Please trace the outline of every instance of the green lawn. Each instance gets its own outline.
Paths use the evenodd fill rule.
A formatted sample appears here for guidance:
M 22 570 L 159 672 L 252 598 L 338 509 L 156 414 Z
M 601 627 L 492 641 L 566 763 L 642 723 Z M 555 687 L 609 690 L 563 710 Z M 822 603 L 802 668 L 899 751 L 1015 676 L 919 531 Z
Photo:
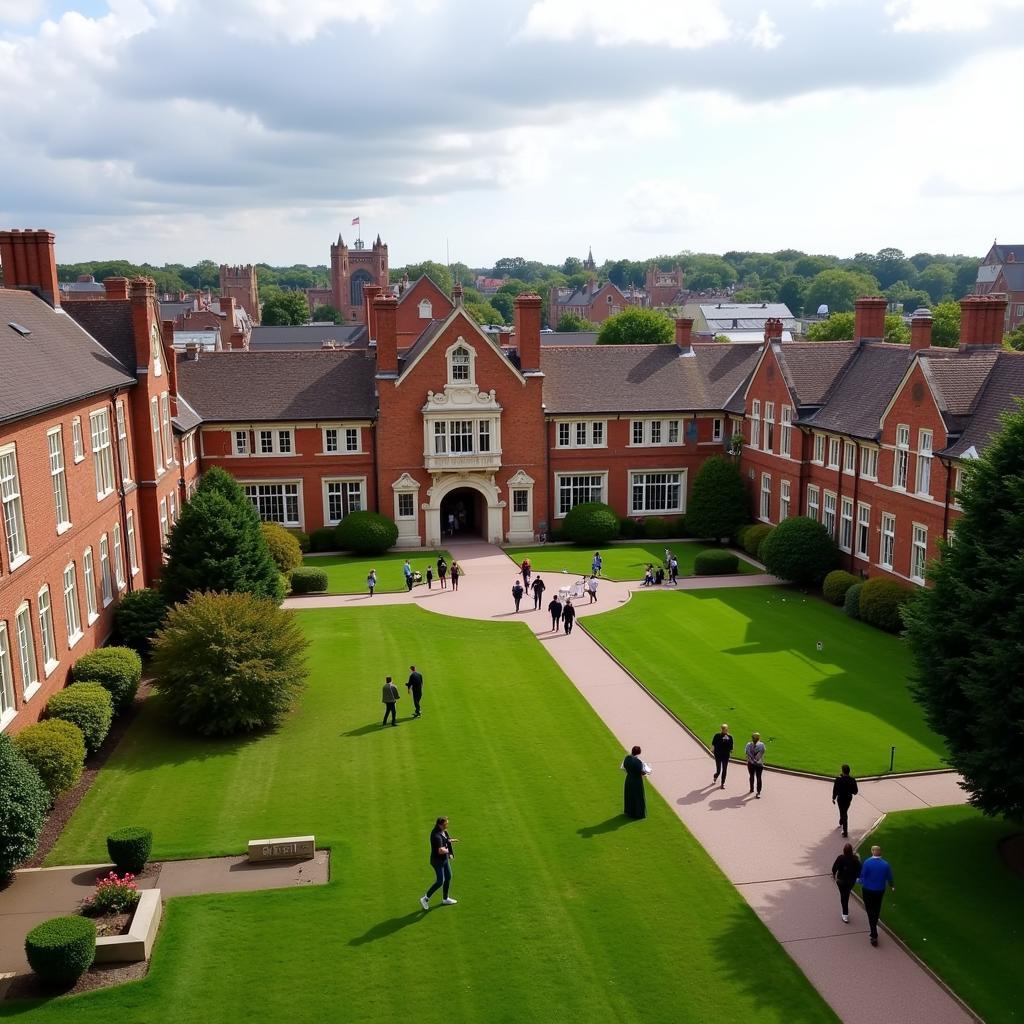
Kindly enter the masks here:
M 665 548 L 669 547 L 677 557 L 680 576 L 694 576 L 694 559 L 699 552 L 711 546 L 704 543 L 673 540 L 610 545 L 600 548 L 603 561 L 602 577 L 616 581 L 642 581 L 647 563 L 652 563 L 654 567 L 663 566 Z M 590 575 L 594 549 L 565 546 L 544 546 L 534 547 L 510 547 L 503 550 L 518 565 L 528 556 L 535 572 L 561 572 L 566 569 L 570 575 Z M 754 574 L 762 571 L 740 556 L 739 564 L 741 573 Z
M 436 575 L 436 562 L 441 552 L 435 551 L 391 551 L 378 556 L 330 555 L 306 555 L 304 565 L 325 570 L 328 576 L 328 592 L 342 594 L 366 592 L 366 580 L 371 569 L 376 569 L 378 578 L 377 592 L 381 593 L 402 591 L 406 587 L 402 568 L 407 557 L 413 569 L 423 574 L 424 584 L 427 565 L 433 566 Z M 445 551 L 446 562 L 451 565 L 451 556 Z
M 736 736 L 738 755 L 752 730 L 758 730 L 767 746 L 767 763 L 816 773 L 836 774 L 841 762 L 849 762 L 857 776 L 887 772 L 892 744 L 896 746 L 895 769 L 902 772 L 943 767 L 944 743 L 927 727 L 907 688 L 912 661 L 903 641 L 854 620 L 819 599 L 786 588 L 754 587 L 636 594 L 620 609 L 584 619 L 580 623 L 706 742 L 724 721 Z
M 276 733 L 247 741 L 203 742 L 170 736 L 159 723 L 159 702 L 151 699 L 75 814 L 49 863 L 102 861 L 106 832 L 129 821 L 154 828 L 156 858 L 239 851 L 250 837 L 312 833 L 332 849 L 331 884 L 321 888 L 171 901 L 148 976 L 136 984 L 34 1007 L 32 1022 L 87 1024 L 247 1020 L 252 1022 L 395 1021 L 410 1016 L 431 1024 L 457 1021 L 704 1022 L 721 1018 L 781 1022 L 835 1021 L 833 1014 L 664 802 L 650 790 L 648 819 L 631 823 L 622 817 L 621 749 L 524 625 L 457 620 L 399 606 L 297 613 L 314 642 L 309 686 L 301 706 Z M 420 911 L 417 900 L 432 877 L 427 861 L 428 828 L 439 813 L 450 815 L 452 834 L 460 838 L 453 890 L 460 906 Z M 412 661 L 425 672 L 424 718 L 409 721 L 409 699 L 402 698 L 398 728 L 379 728 L 381 674 L 401 674 Z M 25 1007 L 0 1003 L 0 1018 L 21 1015 Z
M 896 890 L 886 896 L 881 919 L 965 1001 L 988 1022 L 1016 1020 L 1021 1016 L 1021 967 L 1024 962 L 1024 877 L 1008 869 L 997 848 L 1001 839 L 1024 831 L 1024 825 L 989 819 L 971 807 L 942 807 L 889 814 L 864 847 L 878 842 L 893 868 Z

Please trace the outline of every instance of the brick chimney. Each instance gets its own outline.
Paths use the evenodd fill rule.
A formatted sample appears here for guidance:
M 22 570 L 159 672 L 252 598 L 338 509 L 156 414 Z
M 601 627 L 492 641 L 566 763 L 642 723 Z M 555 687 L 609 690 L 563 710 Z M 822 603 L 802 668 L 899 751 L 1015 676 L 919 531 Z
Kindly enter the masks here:
M 173 348 L 174 328 L 173 320 L 162 320 L 161 329 L 165 352 L 170 349 L 167 365 L 170 411 L 173 418 L 179 413 L 177 386 L 177 354 Z
M 914 352 L 931 347 L 931 342 L 933 319 L 931 313 L 927 308 L 921 307 L 914 311 L 911 318 L 911 331 L 910 350 Z
M 37 288 L 46 301 L 57 307 L 60 302 L 59 286 L 57 277 L 54 246 L 54 233 L 45 230 L 14 229 L 0 232 L 0 263 L 3 267 L 5 287 L 10 288 Z
M 234 322 L 233 317 L 235 304 L 235 300 L 234 296 L 228 295 L 222 295 L 219 300 L 220 312 L 230 318 L 230 324 Z
M 150 366 L 151 358 L 151 331 L 156 322 L 155 315 L 155 284 L 152 279 L 144 277 L 136 277 L 130 280 L 130 298 L 131 302 L 135 353 L 138 367 L 146 368 Z M 152 390 L 154 394 L 159 392 L 160 388 L 154 386 Z
M 457 307 L 463 305 L 463 300 L 464 296 L 462 284 L 457 282 L 453 285 L 452 298 L 453 304 Z
M 871 341 L 880 341 L 884 338 L 885 330 L 885 317 L 888 303 L 884 296 L 871 296 L 858 298 L 855 304 L 855 317 L 854 340 L 860 343 Z
M 675 318 L 675 342 L 678 349 L 681 354 L 690 354 L 692 351 L 692 331 L 694 320 L 691 318 Z
M 769 318 L 765 321 L 764 330 L 764 343 L 766 348 L 775 342 L 782 342 L 783 325 L 782 320 L 778 318 Z
M 368 340 L 375 341 L 377 336 L 376 321 L 374 308 L 375 300 L 383 291 L 381 286 L 374 284 L 366 284 L 363 288 L 363 298 L 365 310 Z
M 990 293 L 986 295 L 967 296 L 960 301 L 961 314 L 960 349 L 989 348 L 1001 348 L 1004 329 L 1007 300 L 1006 295 L 1001 293 Z
M 105 299 L 112 301 L 127 301 L 129 298 L 129 282 L 127 278 L 123 277 L 108 277 L 102 282 L 105 290 Z
M 377 374 L 396 374 L 398 369 L 397 336 L 397 298 L 386 293 L 375 297 L 373 301 L 373 315 L 376 331 Z
M 540 295 L 533 293 L 523 293 L 514 299 L 514 323 L 521 368 L 524 372 L 540 370 L 540 333 L 542 314 L 542 301 Z

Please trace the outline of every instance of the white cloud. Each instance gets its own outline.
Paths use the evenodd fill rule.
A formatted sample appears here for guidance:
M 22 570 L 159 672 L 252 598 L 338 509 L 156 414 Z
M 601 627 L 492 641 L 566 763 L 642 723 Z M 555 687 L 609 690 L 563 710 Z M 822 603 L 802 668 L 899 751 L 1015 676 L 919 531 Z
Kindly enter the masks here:
M 36 21 L 45 13 L 46 5 L 46 0 L 0 0 L 0 27 L 5 23 L 12 24 L 26 24 Z
M 757 22 L 747 35 L 753 46 L 766 50 L 772 50 L 779 46 L 784 37 L 778 30 L 774 21 L 766 11 L 761 11 Z
M 886 12 L 893 20 L 893 29 L 898 32 L 927 32 L 931 31 L 950 32 L 973 31 L 989 27 L 1001 12 L 1024 10 L 1024 0 L 893 0 L 886 4 Z
M 301 4 L 290 0 L 217 0 L 217 25 L 245 38 L 282 38 L 292 43 L 305 43 L 315 38 L 326 28 L 335 24 L 363 22 L 378 29 L 394 19 L 400 6 L 412 7 L 429 11 L 435 6 L 427 0 L 414 0 L 410 5 L 391 0 L 302 0 Z M 205 5 L 202 0 L 194 0 L 194 5 L 201 10 Z

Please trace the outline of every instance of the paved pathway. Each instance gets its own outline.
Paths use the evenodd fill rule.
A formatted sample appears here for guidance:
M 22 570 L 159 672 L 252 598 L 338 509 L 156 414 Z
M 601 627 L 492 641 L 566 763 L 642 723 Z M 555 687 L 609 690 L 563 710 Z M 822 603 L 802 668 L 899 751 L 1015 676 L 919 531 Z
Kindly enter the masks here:
M 510 591 L 517 569 L 501 550 L 481 542 L 455 542 L 446 546 L 467 572 L 458 592 L 418 586 L 410 593 L 303 597 L 285 602 L 291 608 L 363 606 L 413 602 L 433 612 L 468 618 L 522 619 L 626 748 L 639 742 L 655 770 L 648 782 L 657 789 L 846 1024 L 875 1024 L 880 1020 L 897 1020 L 904 1024 L 958 1024 L 975 1020 L 930 974 L 886 934 L 876 950 L 867 942 L 867 924 L 860 904 L 852 904 L 851 924 L 841 923 L 837 894 L 828 871 L 841 846 L 828 782 L 766 771 L 762 799 L 748 797 L 743 765 L 733 765 L 726 791 L 711 785 L 713 763 L 704 749 L 581 629 L 568 636 L 550 632 L 547 610 L 532 611 L 532 600 L 523 599 L 524 612 L 514 614 Z M 851 840 L 855 845 L 884 812 L 966 802 L 953 773 L 941 774 L 863 782 L 850 814 Z M 581 618 L 621 604 L 638 585 L 601 581 L 596 605 L 576 601 Z M 771 576 L 681 579 L 681 589 L 763 585 L 777 582 Z M 547 584 L 546 595 L 578 576 L 540 572 Z M 425 563 L 411 555 L 412 567 L 425 570 Z M 886 901 L 900 898 L 899 887 Z

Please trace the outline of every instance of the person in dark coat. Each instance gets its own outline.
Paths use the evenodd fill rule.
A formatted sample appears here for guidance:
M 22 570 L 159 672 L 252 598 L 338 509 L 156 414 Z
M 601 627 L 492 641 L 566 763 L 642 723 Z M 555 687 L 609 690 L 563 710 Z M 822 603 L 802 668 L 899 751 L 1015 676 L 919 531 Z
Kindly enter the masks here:
M 432 567 L 428 565 L 426 569 L 426 579 L 428 590 L 432 589 L 433 573 Z
M 456 905 L 458 901 L 448 895 L 452 877 L 452 862 L 454 858 L 454 844 L 457 840 L 453 839 L 448 832 L 448 817 L 438 817 L 430 835 L 430 864 L 436 875 L 435 881 L 420 899 L 420 904 L 425 911 L 430 910 L 430 898 L 437 889 L 442 888 L 442 905 Z
M 458 590 L 458 582 L 463 573 L 461 568 L 456 561 L 453 561 L 450 568 L 450 577 L 453 590 Z
M 423 677 L 421 673 L 417 671 L 415 665 L 410 665 L 410 674 L 407 683 L 407 690 L 411 693 L 414 703 L 414 717 L 421 717 L 421 702 L 423 686 Z
M 571 599 L 567 599 L 562 609 L 562 622 L 565 635 L 571 634 L 576 615 L 576 611 L 572 604 Z
M 832 799 L 833 804 L 838 806 L 839 814 L 839 824 L 844 838 L 848 836 L 848 812 L 853 798 L 858 792 L 857 780 L 851 774 L 850 764 L 842 764 L 841 769 L 841 775 L 836 777 L 833 784 Z
M 552 626 L 552 631 L 558 631 L 563 613 L 563 606 L 557 593 L 549 603 L 548 609 L 551 616 Z
M 716 768 L 713 778 L 713 783 L 721 777 L 720 789 L 724 789 L 730 757 L 733 749 L 734 741 L 729 731 L 728 725 L 723 723 L 719 732 L 714 735 L 711 745 L 715 761 Z
M 440 556 L 437 561 L 437 572 L 440 582 L 441 589 L 446 589 L 447 582 L 448 566 L 443 556 Z
M 539 575 L 532 581 L 531 588 L 533 594 L 534 606 L 534 611 L 541 608 L 543 594 L 547 587 Z
M 844 923 L 849 923 L 849 896 L 860 875 L 862 866 L 860 859 L 854 852 L 851 844 L 847 843 L 843 848 L 843 853 L 837 857 L 832 866 L 831 873 L 839 889 L 841 904 L 841 916 Z
M 512 587 L 512 594 L 516 612 L 519 612 L 520 608 L 520 604 L 524 593 L 524 587 L 517 577 Z
M 624 785 L 624 815 L 634 819 L 641 819 L 646 817 L 646 808 L 644 784 L 643 780 L 645 775 L 650 774 L 651 768 L 640 758 L 641 750 L 640 746 L 633 746 L 630 754 L 626 755 L 621 766 L 626 773 L 626 777 Z
M 532 574 L 532 567 L 529 558 L 524 558 L 520 566 L 524 589 L 528 590 L 530 585 L 530 581 Z
M 382 689 L 382 700 L 385 706 L 385 711 L 382 723 L 382 727 L 386 726 L 390 716 L 392 726 L 397 725 L 396 716 L 396 704 L 400 697 L 399 691 L 392 681 L 392 677 L 388 676 Z

